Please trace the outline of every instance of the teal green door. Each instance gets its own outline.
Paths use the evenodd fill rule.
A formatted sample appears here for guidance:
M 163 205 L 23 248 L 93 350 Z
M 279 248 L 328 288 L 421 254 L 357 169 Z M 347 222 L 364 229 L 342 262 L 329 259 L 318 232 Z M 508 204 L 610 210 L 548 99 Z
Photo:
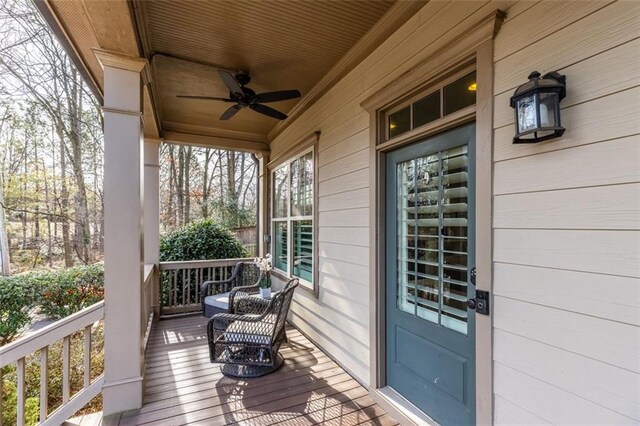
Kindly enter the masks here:
M 475 424 L 475 311 L 467 308 L 468 299 L 474 297 L 475 290 L 470 280 L 470 272 L 474 264 L 474 174 L 475 124 L 469 124 L 389 153 L 386 158 L 386 383 L 441 425 Z

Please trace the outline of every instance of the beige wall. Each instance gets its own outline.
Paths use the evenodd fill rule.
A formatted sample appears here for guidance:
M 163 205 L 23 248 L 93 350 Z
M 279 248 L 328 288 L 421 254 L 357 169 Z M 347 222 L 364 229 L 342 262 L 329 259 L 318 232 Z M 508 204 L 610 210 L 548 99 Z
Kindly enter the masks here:
M 359 103 L 495 9 L 507 11 L 507 18 L 495 41 L 494 230 L 494 294 L 495 422 L 533 421 L 542 422 L 640 420 L 638 401 L 639 308 L 640 148 L 640 73 L 638 57 L 640 24 L 638 3 L 477 1 L 465 2 L 430 2 L 272 143 L 272 158 L 317 130 L 323 131 L 319 144 L 319 230 L 317 238 L 319 253 L 319 299 L 301 291 L 296 294 L 292 317 L 294 323 L 366 384 L 369 380 L 369 241 L 369 117 Z M 563 123 L 568 130 L 563 138 L 534 146 L 512 145 L 513 113 L 508 98 L 534 68 L 542 72 L 559 70 L 568 76 L 568 96 L 563 102 Z
M 640 154 L 640 2 L 582 2 L 541 2 L 508 17 L 495 41 L 494 196 L 494 382 L 496 423 L 512 424 L 521 419 L 539 423 L 617 424 L 640 422 Z M 534 146 L 512 145 L 513 111 L 507 103 L 511 93 L 533 68 L 542 72 L 558 70 L 567 76 L 567 97 L 561 102 L 563 123 L 567 130 L 563 138 Z

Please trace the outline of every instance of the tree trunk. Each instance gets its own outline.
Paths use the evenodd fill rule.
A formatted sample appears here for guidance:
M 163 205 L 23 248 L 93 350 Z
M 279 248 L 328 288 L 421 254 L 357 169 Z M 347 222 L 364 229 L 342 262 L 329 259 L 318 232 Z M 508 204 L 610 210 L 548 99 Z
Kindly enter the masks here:
M 5 276 L 11 275 L 10 265 L 9 246 L 6 229 L 6 225 L 4 212 L 4 208 L 0 206 L 0 273 Z M 4 181 L 0 179 L 0 202 L 4 207 L 4 193 L 3 189 Z
M 183 225 L 189 223 L 190 217 L 190 167 L 192 151 L 192 147 L 188 146 L 185 153 L 184 176 L 184 190 L 183 194 L 184 204 L 184 216 L 182 221 Z
M 61 181 L 60 200 L 62 229 L 63 247 L 65 267 L 70 267 L 74 265 L 73 252 L 70 235 L 70 226 L 68 217 L 69 211 L 69 195 L 66 178 L 66 159 L 64 141 L 61 129 L 58 129 L 59 145 L 61 154 L 60 157 L 60 164 L 61 172 L 60 177 Z
M 26 204 L 27 200 L 27 186 L 28 164 L 27 152 L 28 144 L 28 137 L 27 130 L 25 127 L 24 132 L 24 150 L 23 154 L 24 158 L 24 174 L 23 178 L 22 195 L 22 202 Z M 22 231 L 22 249 L 27 249 L 27 215 L 26 211 L 22 211 L 20 215 L 21 219 Z
M 183 222 L 184 216 L 184 171 L 185 173 L 184 164 L 184 147 L 180 146 L 178 149 L 178 169 L 176 190 L 177 200 L 177 208 L 178 226 L 181 226 L 185 223 Z
M 88 215 L 87 196 L 82 160 L 82 146 L 81 119 L 80 115 L 82 110 L 82 91 L 78 89 L 80 82 L 77 81 L 77 72 L 74 67 L 72 70 L 72 99 L 69 100 L 71 114 L 70 118 L 71 124 L 70 140 L 72 148 L 72 156 L 71 161 L 76 183 L 77 191 L 74 198 L 76 222 L 74 228 L 74 248 L 78 256 L 83 262 L 87 263 L 91 262 L 89 249 L 90 239 L 90 232 Z
M 177 224 L 176 219 L 176 204 L 175 200 L 177 196 L 176 168 L 174 152 L 174 145 L 169 145 L 168 147 L 170 163 L 169 168 L 169 191 L 168 214 L 169 220 L 168 222 L 171 227 L 176 227 Z

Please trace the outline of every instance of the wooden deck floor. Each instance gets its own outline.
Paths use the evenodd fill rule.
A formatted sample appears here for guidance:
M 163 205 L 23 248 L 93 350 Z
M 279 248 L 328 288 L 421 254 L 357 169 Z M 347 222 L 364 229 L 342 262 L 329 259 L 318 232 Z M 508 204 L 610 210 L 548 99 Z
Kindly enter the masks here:
M 220 373 L 219 365 L 209 363 L 206 335 L 206 319 L 200 316 L 161 321 L 157 324 L 150 339 L 146 357 L 147 365 L 145 397 L 143 408 L 136 412 L 127 413 L 102 423 L 126 425 L 228 425 L 232 424 L 253 425 L 309 425 L 313 424 L 334 425 L 394 425 L 398 423 L 376 405 L 362 386 L 295 329 L 289 328 L 288 333 L 291 343 L 280 349 L 286 363 L 278 372 L 261 378 L 242 380 L 227 378 Z

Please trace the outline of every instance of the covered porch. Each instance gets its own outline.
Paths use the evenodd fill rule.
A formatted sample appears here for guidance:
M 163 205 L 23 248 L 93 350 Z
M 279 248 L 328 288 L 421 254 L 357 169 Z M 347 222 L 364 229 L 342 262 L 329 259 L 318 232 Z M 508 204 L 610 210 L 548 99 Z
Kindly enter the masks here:
M 284 366 L 275 373 L 257 379 L 241 380 L 225 377 L 220 372 L 219 365 L 210 364 L 206 336 L 206 319 L 198 315 L 162 321 L 152 331 L 145 357 L 146 369 L 143 405 L 141 409 L 109 416 L 102 420 L 102 424 L 118 425 L 159 424 L 186 424 L 309 425 L 316 424 L 339 425 L 393 425 L 398 424 L 370 398 L 367 390 L 294 328 L 287 330 L 290 341 L 281 351 L 286 360 Z M 91 425 L 96 417 L 70 419 L 70 424 Z
M 69 342 L 73 334 L 84 330 L 86 366 L 91 366 L 91 333 L 96 320 L 105 322 L 104 373 L 96 378 L 86 377 L 83 390 L 69 389 L 68 345 L 64 403 L 59 407 L 40 406 L 40 423 L 60 424 L 98 394 L 103 398 L 103 415 L 71 418 L 70 423 L 135 424 L 398 424 L 372 400 L 363 377 L 321 350 L 291 324 L 289 332 L 290 342 L 280 350 L 286 361 L 282 369 L 264 378 L 242 381 L 223 377 L 218 365 L 210 363 L 207 351 L 206 319 L 201 316 L 199 288 L 204 280 L 229 278 L 233 265 L 242 259 L 169 262 L 159 261 L 159 147 L 163 142 L 254 153 L 258 161 L 258 255 L 271 251 L 270 175 L 274 167 L 319 139 L 319 127 L 293 139 L 274 156 L 269 145 L 391 34 L 422 7 L 424 2 L 342 2 L 337 8 L 327 8 L 323 2 L 243 3 L 243 7 L 222 2 L 214 5 L 135 1 L 81 2 L 83 6 L 56 0 L 37 0 L 36 4 L 102 103 L 104 116 L 105 166 L 105 301 L 33 337 L 27 345 L 19 344 L 4 351 L 2 362 L 23 363 L 27 356 L 40 353 L 46 363 L 46 347 L 59 339 Z M 251 86 L 257 93 L 298 88 L 304 97 L 274 105 L 290 118 L 280 122 L 247 110 L 228 121 L 218 119 L 229 105 L 176 98 L 180 95 L 227 96 L 227 90 L 220 80 L 217 70 L 251 72 Z M 316 235 L 309 258 L 314 262 L 312 285 L 298 297 L 318 297 L 318 248 Z M 265 12 L 278 22 L 257 35 L 250 16 Z M 314 236 L 318 231 L 317 180 L 312 215 Z M 18 400 L 17 425 L 25 424 L 25 398 Z M 47 368 L 42 373 L 41 401 L 47 400 Z M 226 8 L 243 22 L 227 27 Z M 309 36 L 309 28 L 299 22 L 313 23 L 316 45 Z M 182 20 L 168 27 L 165 20 L 179 16 Z M 352 357 L 360 357 L 362 343 L 358 342 Z M 362 306 L 354 306 L 349 315 L 360 314 Z M 217 24 L 209 27 L 203 13 Z M 18 379 L 24 388 L 24 369 Z M 235 39 L 233 50 L 226 43 Z
M 638 398 L 639 157 L 638 99 L 640 87 L 637 56 L 640 3 L 620 1 L 563 2 L 516 0 L 457 1 L 317 0 L 179 2 L 128 0 L 93 1 L 35 0 L 103 104 L 105 144 L 105 301 L 31 340 L 0 351 L 0 363 L 15 362 L 24 381 L 24 357 L 39 352 L 46 361 L 46 346 L 79 330 L 91 337 L 91 323 L 105 318 L 105 375 L 86 378 L 84 389 L 73 395 L 66 386 L 65 405 L 55 413 L 42 408 L 44 424 L 58 424 L 101 392 L 104 402 L 104 423 L 186 423 L 393 424 L 381 408 L 403 424 L 628 424 L 640 420 Z M 258 254 L 273 253 L 282 282 L 293 276 L 305 281 L 294 296 L 290 312 L 292 345 L 282 348 L 288 363 L 277 374 L 245 383 L 224 378 L 208 363 L 196 289 L 203 279 L 228 275 L 231 261 L 159 263 L 158 147 L 165 142 L 250 152 L 259 159 Z M 562 112 L 566 135 L 543 143 L 513 144 L 517 120 L 509 100 L 533 70 L 566 76 L 567 97 L 553 107 Z M 219 73 L 249 72 L 251 90 L 258 94 L 295 89 L 303 95 L 273 105 L 289 118 L 275 121 L 248 106 L 227 121 L 229 87 Z M 18 400 L 18 424 L 24 424 L 24 398 Z M 401 294 L 412 294 L 413 304 L 398 304 Z M 476 298 L 485 301 L 482 312 L 475 310 Z M 434 168 L 418 174 L 420 163 Z

